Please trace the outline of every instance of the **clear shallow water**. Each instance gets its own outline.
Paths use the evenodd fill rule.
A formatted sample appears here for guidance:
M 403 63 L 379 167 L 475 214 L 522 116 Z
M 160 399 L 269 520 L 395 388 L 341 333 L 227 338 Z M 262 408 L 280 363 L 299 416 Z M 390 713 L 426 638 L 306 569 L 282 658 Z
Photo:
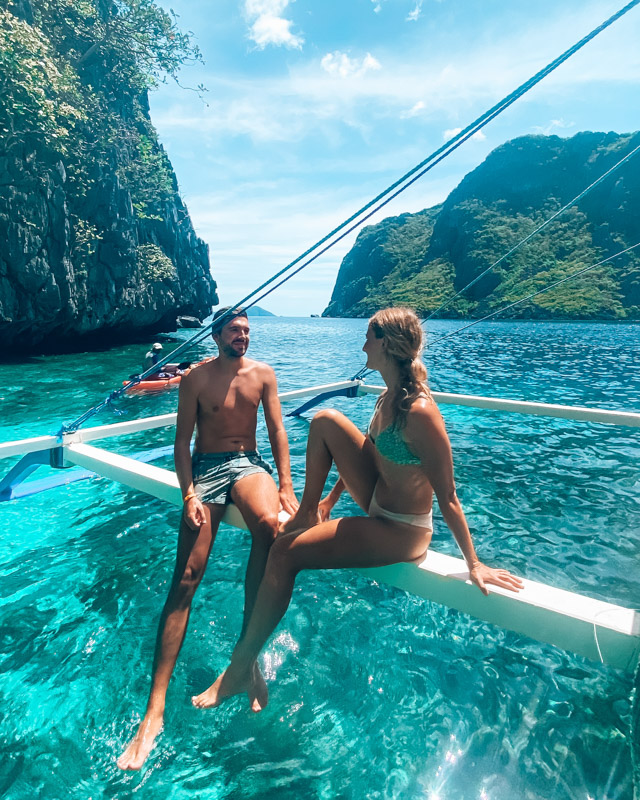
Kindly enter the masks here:
M 107 480 L 83 481 L 0 506 L 0 796 L 8 798 L 287 798 L 554 798 L 632 798 L 628 733 L 630 680 L 621 674 L 343 571 L 301 575 L 290 610 L 263 656 L 272 699 L 264 713 L 254 717 L 239 699 L 211 713 L 194 710 L 188 702 L 225 664 L 240 626 L 247 534 L 223 526 L 196 600 L 187 637 L 169 692 L 165 731 L 142 774 L 122 775 L 114 765 L 145 705 L 156 624 L 173 566 L 178 512 Z M 638 431 L 443 406 L 454 450 L 458 487 L 481 557 L 530 577 L 632 607 L 640 606 L 640 481 Z M 640 411 L 640 326 L 582 324 L 489 323 L 426 353 L 433 389 Z M 100 353 L 32 359 L 23 365 L 0 365 L 0 440 L 50 433 L 102 398 L 139 364 L 147 347 L 129 346 Z M 254 318 L 252 355 L 274 364 L 282 390 L 347 378 L 361 366 L 365 320 Z M 120 402 L 125 418 L 173 411 L 176 393 Z M 296 487 L 302 486 L 307 421 L 287 419 Z M 124 437 L 116 446 L 129 451 L 169 442 L 170 430 Z M 364 427 L 373 406 L 372 397 L 334 403 Z M 455 554 L 454 542 L 438 517 L 433 547 Z M 433 338 L 456 328 L 459 322 L 433 324 Z M 119 420 L 108 411 L 95 424 Z M 345 500 L 339 510 L 349 514 L 355 508 Z

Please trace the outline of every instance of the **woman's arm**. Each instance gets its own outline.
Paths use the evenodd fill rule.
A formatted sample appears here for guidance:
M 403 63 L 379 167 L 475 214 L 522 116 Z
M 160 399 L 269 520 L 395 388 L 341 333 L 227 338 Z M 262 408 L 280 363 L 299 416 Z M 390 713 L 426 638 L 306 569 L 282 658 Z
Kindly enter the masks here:
M 405 436 L 413 451 L 420 457 L 422 466 L 432 486 L 445 522 L 451 531 L 460 549 L 469 569 L 471 579 L 481 590 L 484 594 L 488 594 L 486 583 L 494 584 L 515 591 L 522 587 L 522 581 L 506 570 L 489 568 L 478 559 L 465 516 L 456 492 L 451 446 L 441 414 L 433 401 L 419 398 L 413 405 L 408 415 Z
M 320 502 L 318 508 L 321 521 L 325 521 L 330 518 L 330 513 L 340 498 L 345 489 L 345 485 L 343 480 L 340 476 L 330 491 Z

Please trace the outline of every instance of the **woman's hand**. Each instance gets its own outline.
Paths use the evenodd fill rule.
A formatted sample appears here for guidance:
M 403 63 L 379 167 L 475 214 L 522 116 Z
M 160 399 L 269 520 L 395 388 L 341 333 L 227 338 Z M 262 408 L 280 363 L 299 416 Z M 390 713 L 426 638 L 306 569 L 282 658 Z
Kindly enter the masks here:
M 184 504 L 183 511 L 185 520 L 188 526 L 194 530 L 198 530 L 206 521 L 205 510 L 202 503 L 197 497 L 193 496 L 188 499 Z
M 476 561 L 470 570 L 470 580 L 477 585 L 484 595 L 490 594 L 485 584 L 490 584 L 499 586 L 515 592 L 519 591 L 524 585 L 521 579 L 509 572 L 508 570 L 491 568 L 480 562 Z

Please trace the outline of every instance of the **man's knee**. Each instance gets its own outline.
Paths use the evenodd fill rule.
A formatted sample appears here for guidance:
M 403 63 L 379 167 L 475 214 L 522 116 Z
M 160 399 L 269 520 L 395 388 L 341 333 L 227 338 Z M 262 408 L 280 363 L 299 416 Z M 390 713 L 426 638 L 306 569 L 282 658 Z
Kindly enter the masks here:
M 182 573 L 176 577 L 172 592 L 176 605 L 180 606 L 189 605 L 202 578 L 204 571 L 204 565 L 187 564 Z
M 251 527 L 251 534 L 254 541 L 270 546 L 273 542 L 277 535 L 279 522 L 277 512 L 275 511 L 265 511 L 259 516 Z

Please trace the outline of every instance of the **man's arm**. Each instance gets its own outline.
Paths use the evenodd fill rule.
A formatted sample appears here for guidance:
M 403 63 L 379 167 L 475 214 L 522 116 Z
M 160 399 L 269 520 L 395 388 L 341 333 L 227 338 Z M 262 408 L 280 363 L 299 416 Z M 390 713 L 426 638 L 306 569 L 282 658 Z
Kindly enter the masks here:
M 288 441 L 282 418 L 281 407 L 277 392 L 277 384 L 275 373 L 268 366 L 263 387 L 262 401 L 269 438 L 279 478 L 279 490 L 280 502 L 283 510 L 292 515 L 297 509 L 299 504 L 293 490 L 290 467 L 290 459 Z
M 196 423 L 198 402 L 195 377 L 190 374 L 183 377 L 180 383 L 174 450 L 174 457 L 175 467 L 183 498 L 187 498 L 184 502 L 184 515 L 188 525 L 195 530 L 205 522 L 205 512 L 201 502 L 195 495 L 192 472 L 191 449 L 191 439 Z
M 506 570 L 489 568 L 478 559 L 464 513 L 456 492 L 454 477 L 451 446 L 443 420 L 436 406 L 426 401 L 408 414 L 407 427 L 407 439 L 419 457 L 436 496 L 442 514 L 457 543 L 468 566 L 471 579 L 481 590 L 484 594 L 489 594 L 485 583 L 491 583 L 515 591 L 522 587 L 522 582 Z

